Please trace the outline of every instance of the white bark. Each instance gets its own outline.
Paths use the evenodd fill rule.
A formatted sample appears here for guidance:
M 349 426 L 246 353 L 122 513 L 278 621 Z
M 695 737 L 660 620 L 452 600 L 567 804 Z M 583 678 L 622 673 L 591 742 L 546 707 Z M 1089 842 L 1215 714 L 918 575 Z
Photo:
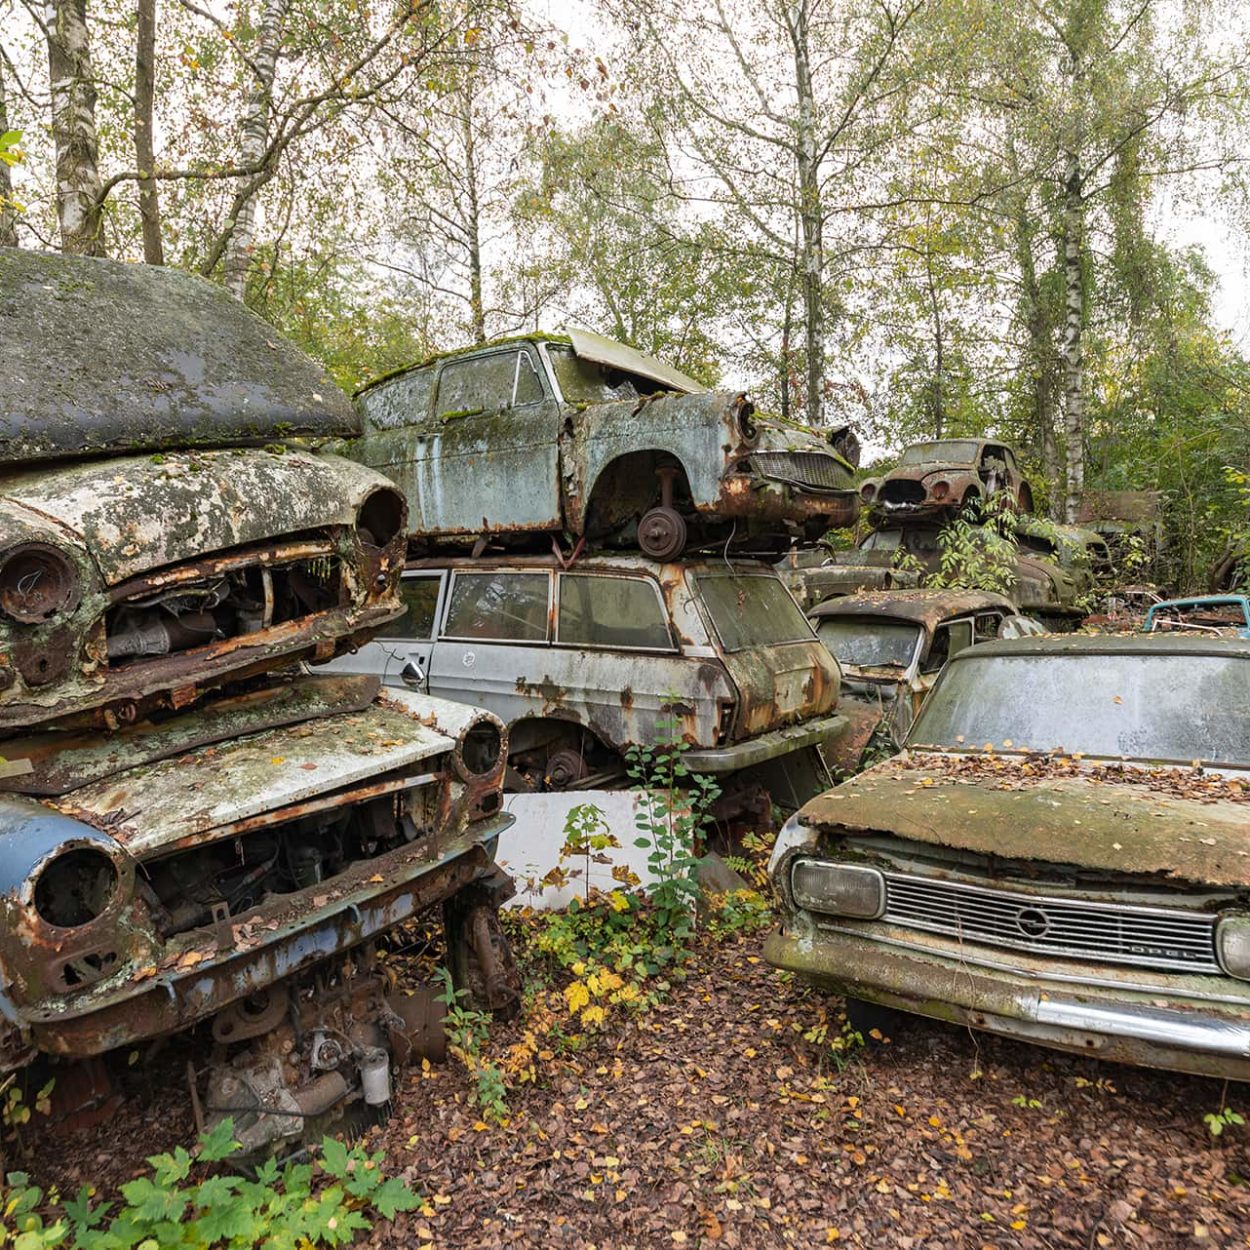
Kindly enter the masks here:
M 265 0 L 255 51 L 251 57 L 254 79 L 242 119 L 239 165 L 246 168 L 257 166 L 263 161 L 269 141 L 269 128 L 273 85 L 289 0 Z M 237 208 L 223 264 L 225 287 L 239 300 L 243 300 L 255 242 L 256 195 L 252 193 Z
M 799 188 L 799 213 L 801 237 L 800 267 L 802 278 L 806 359 L 807 421 L 814 425 L 822 424 L 825 359 L 824 322 L 824 295 L 823 206 L 820 188 L 816 128 L 816 109 L 810 58 L 808 0 L 799 0 L 787 14 L 787 24 L 793 48 L 798 109 L 796 159 Z
M 1065 317 L 1063 349 L 1064 367 L 1064 417 L 1066 461 L 1064 516 L 1069 525 L 1076 521 L 1084 488 L 1085 386 L 1083 351 L 1084 293 L 1083 283 L 1084 215 L 1081 168 L 1076 155 L 1069 155 L 1065 176 L 1063 223 Z
M 73 254 L 103 255 L 101 183 L 98 166 L 98 138 L 95 121 L 96 91 L 90 53 L 90 38 L 86 13 L 86 0 L 47 0 L 45 11 L 49 65 L 52 131 L 56 155 L 56 199 L 62 251 Z

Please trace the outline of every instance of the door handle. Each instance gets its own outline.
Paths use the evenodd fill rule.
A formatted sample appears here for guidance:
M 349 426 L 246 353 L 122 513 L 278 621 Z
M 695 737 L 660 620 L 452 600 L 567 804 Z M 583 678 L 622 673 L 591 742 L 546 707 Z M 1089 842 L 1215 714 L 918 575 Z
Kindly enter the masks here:
M 424 684 L 425 678 L 424 672 L 418 663 L 410 659 L 405 662 L 400 672 L 401 679 L 408 687 L 419 688 Z

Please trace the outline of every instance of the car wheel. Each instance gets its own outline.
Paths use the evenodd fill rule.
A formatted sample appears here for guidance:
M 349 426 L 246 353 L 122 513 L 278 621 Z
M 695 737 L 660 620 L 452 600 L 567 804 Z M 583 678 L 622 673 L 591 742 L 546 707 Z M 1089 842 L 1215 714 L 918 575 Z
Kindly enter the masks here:
M 465 993 L 469 1007 L 490 1012 L 503 1020 L 515 1016 L 520 1007 L 521 979 L 509 942 L 500 922 L 497 906 L 476 896 L 471 887 L 444 904 L 448 964 L 455 990 Z
M 642 516 L 638 526 L 638 545 L 646 556 L 658 561 L 672 560 L 684 550 L 687 540 L 687 526 L 680 514 L 670 507 L 659 506 L 651 509 Z
M 846 997 L 846 1013 L 848 1022 L 852 1028 L 861 1035 L 866 1043 L 876 1042 L 876 1038 L 872 1036 L 874 1030 L 883 1038 L 893 1037 L 905 1023 L 904 1014 L 894 1009 L 852 997 Z

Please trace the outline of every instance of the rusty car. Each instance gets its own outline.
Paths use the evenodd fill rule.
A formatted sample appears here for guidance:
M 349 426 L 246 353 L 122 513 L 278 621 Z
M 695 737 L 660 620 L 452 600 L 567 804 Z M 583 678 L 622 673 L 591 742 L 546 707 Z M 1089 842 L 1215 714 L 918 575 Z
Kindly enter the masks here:
M 1156 601 L 1149 606 L 1141 627 L 1145 633 L 1185 631 L 1193 633 L 1250 638 L 1250 597 L 1243 594 L 1229 595 L 1206 595 Z
M 910 589 L 919 587 L 920 575 L 913 570 L 897 567 L 888 553 L 873 554 L 856 550 L 835 550 L 827 542 L 793 547 L 775 564 L 775 568 L 801 607 L 807 610 L 828 599 L 873 590 Z
M 768 961 L 848 998 L 849 1015 L 860 1030 L 892 1030 L 913 1013 L 1089 1056 L 1239 1080 L 1250 1079 L 1250 746 L 1245 729 L 1250 696 L 1250 641 L 1234 638 L 1136 634 L 994 641 L 963 650 L 948 666 L 911 729 L 905 752 L 812 800 L 779 833 L 769 869 L 783 908 L 781 923 L 765 942 Z
M 506 1009 L 516 1001 L 516 975 L 496 915 L 512 884 L 492 860 L 511 818 L 501 808 L 507 730 L 491 713 L 407 691 L 382 692 L 377 678 L 316 674 L 305 667 L 361 644 L 403 608 L 398 591 L 406 538 L 405 500 L 383 476 L 351 461 L 281 442 L 295 434 L 347 437 L 359 429 L 353 409 L 319 368 L 216 286 L 171 270 L 2 249 L 0 266 L 6 336 L 0 411 L 0 903 L 0 1072 L 55 1061 L 58 1089 L 100 1109 L 111 1097 L 106 1055 L 192 1029 L 190 1095 L 201 1123 L 229 1116 L 243 1145 L 256 1150 L 347 1112 L 385 1105 L 394 1061 L 437 1050 L 442 1016 L 430 993 L 400 994 L 377 956 L 390 928 L 438 912 L 456 980 L 486 1005 Z
M 390 687 L 415 689 L 488 707 L 509 727 L 509 789 L 519 792 L 622 784 L 628 747 L 661 741 L 675 716 L 688 770 L 720 777 L 728 801 L 758 782 L 775 802 L 796 806 L 829 783 L 820 752 L 847 724 L 836 708 L 841 672 L 774 571 L 762 562 L 689 560 L 661 564 L 636 555 L 610 554 L 565 562 L 554 556 L 433 558 L 410 561 L 400 586 L 408 612 L 357 654 L 334 661 L 333 670 L 377 673 Z
M 829 763 L 846 773 L 857 772 L 867 758 L 897 753 L 919 709 L 949 659 L 967 647 L 1000 637 L 1028 637 L 1044 632 L 1037 622 L 1019 615 L 1014 604 L 1004 596 L 988 592 L 953 590 L 899 590 L 863 593 L 831 599 L 814 608 L 808 615 L 820 639 L 837 658 L 843 675 L 839 711 L 849 719 L 850 727 L 831 744 L 826 753 Z
M 1092 573 L 1084 567 L 1065 567 L 1051 557 L 1021 549 L 1013 544 L 1005 574 L 1009 584 L 1004 592 L 1022 614 L 1035 618 L 1049 629 L 1060 631 L 1073 629 L 1086 614 L 1093 585 Z M 890 561 L 895 567 L 917 571 L 923 579 L 942 572 L 942 525 L 926 521 L 917 521 L 904 525 L 895 524 L 872 530 L 861 539 L 857 556 L 847 552 L 847 559 L 861 558 L 873 562 Z M 987 527 L 973 527 L 973 537 L 988 546 L 996 540 L 997 532 Z
M 414 555 L 487 543 L 510 549 L 546 548 L 552 535 L 636 549 L 659 561 L 712 546 L 779 554 L 795 535 L 813 538 L 856 519 L 859 503 L 849 459 L 859 446 L 846 428 L 820 435 L 796 424 L 766 419 L 741 392 L 708 389 L 671 366 L 597 334 L 575 330 L 567 336 L 537 334 L 454 352 L 374 381 L 357 395 L 364 435 L 343 445 L 345 453 L 387 474 L 407 495 Z
M 862 501 L 872 514 L 884 521 L 902 518 L 949 516 L 970 508 L 979 508 L 994 495 L 1004 494 L 1011 509 L 1025 513 L 1033 511 L 1032 489 L 1019 467 L 1013 449 L 998 441 L 976 438 L 953 438 L 916 443 L 905 447 L 896 466 L 880 477 L 867 479 L 860 487 Z

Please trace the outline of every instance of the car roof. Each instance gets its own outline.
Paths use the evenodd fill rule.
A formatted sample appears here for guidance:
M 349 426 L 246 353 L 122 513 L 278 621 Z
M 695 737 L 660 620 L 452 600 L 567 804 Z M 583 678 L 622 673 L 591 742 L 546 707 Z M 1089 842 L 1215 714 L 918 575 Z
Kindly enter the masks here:
M 1099 634 L 1095 635 L 1076 634 L 1039 636 L 1008 640 L 1000 639 L 990 640 L 960 652 L 952 658 L 952 662 L 965 662 L 998 656 L 1049 655 L 1200 655 L 1250 658 L 1250 639 L 1182 634 L 1150 634 L 1136 632 L 1128 635 Z
M 0 251 L 0 323 L 4 328 L 3 360 L 0 364 L 0 463 L 256 444 L 297 436 L 350 436 L 359 433 L 359 420 L 347 398 L 322 368 L 218 285 L 176 269 L 4 247 Z
M 999 594 L 981 591 L 918 589 L 863 592 L 825 601 L 809 610 L 809 618 L 878 616 L 915 622 L 930 630 L 947 618 L 984 610 L 1001 609 L 1013 615 L 1017 610 L 1010 600 Z

